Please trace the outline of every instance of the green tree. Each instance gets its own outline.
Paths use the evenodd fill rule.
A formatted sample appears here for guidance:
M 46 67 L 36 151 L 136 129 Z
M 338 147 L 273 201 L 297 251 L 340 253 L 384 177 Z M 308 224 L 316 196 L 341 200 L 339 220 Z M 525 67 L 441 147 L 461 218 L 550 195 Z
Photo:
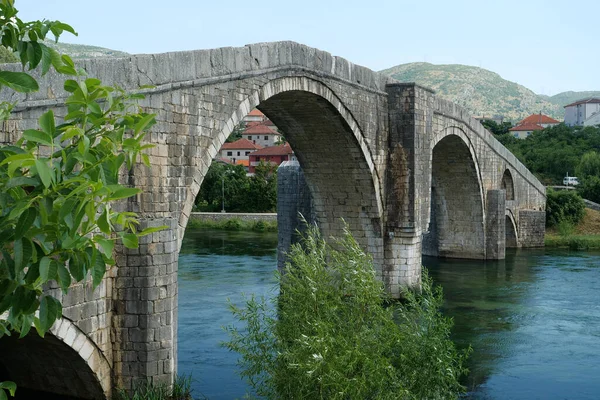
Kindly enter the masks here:
M 510 129 L 511 127 L 512 129 L 512 124 L 509 122 L 503 122 L 500 124 L 493 120 L 484 120 L 480 122 L 486 129 L 495 135 L 501 135 L 508 134 Z
M 576 225 L 583 219 L 585 212 L 585 205 L 581 196 L 574 191 L 560 191 L 548 190 L 547 194 L 546 209 L 546 226 L 551 227 L 559 225 L 562 222 L 567 222 L 572 225 Z
M 376 278 L 371 257 L 364 253 L 347 229 L 343 238 L 330 245 L 325 242 L 315 226 L 310 226 L 301 245 L 292 245 L 289 261 L 279 279 L 280 293 L 269 302 L 251 297 L 242 309 L 231 304 L 232 311 L 243 327 L 228 326 L 230 340 L 223 345 L 240 354 L 239 364 L 242 377 L 247 380 L 257 395 L 272 399 L 455 399 L 464 389 L 458 381 L 466 372 L 464 365 L 469 350 L 459 352 L 449 338 L 452 321 L 440 314 L 439 309 L 443 301 L 441 287 L 433 288 L 431 279 L 424 275 L 421 293 L 405 292 L 405 302 L 391 303 L 380 281 Z
M 595 151 L 587 151 L 582 157 L 576 169 L 577 176 L 581 178 L 585 178 L 591 176 L 600 177 L 600 155 Z
M 277 200 L 277 165 L 260 161 L 258 165 L 256 166 L 254 175 L 250 179 L 247 200 L 247 207 L 250 212 L 273 212 L 276 210 Z
M 213 162 L 204 178 L 198 195 L 196 199 L 196 204 L 197 208 L 205 211 L 217 211 L 221 210 L 223 206 L 222 201 L 225 200 L 225 210 L 230 211 L 247 211 L 245 207 L 246 203 L 249 182 L 246 173 L 245 168 L 241 165 L 232 165 L 220 162 Z
M 600 203 L 600 176 L 595 175 L 591 175 L 582 178 L 579 185 L 577 187 L 577 192 L 580 194 L 582 198 L 598 203 Z
M 23 66 L 31 69 L 39 67 L 43 76 L 53 67 L 57 72 L 75 77 L 64 82 L 64 89 L 70 94 L 66 101 L 67 114 L 58 125 L 51 110 L 39 117 L 39 129 L 25 130 L 17 144 L 0 146 L 0 315 L 7 313 L 7 317 L 0 317 L 0 336 L 17 333 L 20 337 L 27 335 L 33 325 L 42 337 L 62 314 L 62 306 L 58 299 L 46 294 L 43 289 L 46 283 L 54 279 L 66 293 L 72 281 L 81 281 L 91 277 L 91 283 L 96 287 L 102 279 L 107 265 L 114 264 L 112 252 L 116 240 L 120 240 L 126 247 L 137 248 L 139 236 L 161 229 L 152 227 L 139 233 L 134 213 L 115 211 L 110 204 L 139 193 L 139 189 L 124 187 L 118 183 L 120 167 L 131 168 L 138 158 L 148 165 L 148 157 L 142 151 L 150 146 L 141 144 L 146 132 L 154 124 L 154 115 L 144 113 L 136 103 L 140 96 L 128 94 L 119 88 L 103 86 L 99 80 L 82 76 L 68 56 L 61 56 L 41 42 L 50 31 L 57 38 L 65 31 L 75 33 L 70 26 L 57 21 L 24 22 L 19 19 L 12 0 L 0 0 L 0 43 L 10 49 L 16 51 Z M 38 83 L 28 73 L 0 70 L 0 85 L 24 93 L 38 90 Z M 0 400 L 5 399 L 7 390 L 13 396 L 16 386 L 11 382 L 0 382 Z M 7 119 L 14 104 L 5 102 L 0 105 L 0 117 Z
M 226 140 L 226 142 L 234 142 L 242 138 L 242 135 L 245 130 L 245 124 L 243 121 L 236 125 L 231 133 Z

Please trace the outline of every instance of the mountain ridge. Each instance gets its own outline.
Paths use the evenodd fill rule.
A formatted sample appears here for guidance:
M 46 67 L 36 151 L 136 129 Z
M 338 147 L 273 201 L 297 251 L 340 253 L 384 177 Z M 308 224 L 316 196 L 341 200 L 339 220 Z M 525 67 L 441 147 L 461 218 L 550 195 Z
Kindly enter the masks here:
M 494 116 L 498 115 L 514 122 L 518 121 L 529 115 L 540 112 L 557 119 L 564 119 L 564 106 L 585 97 L 600 96 L 600 91 L 590 91 L 578 92 L 570 91 L 559 93 L 553 96 L 538 95 L 531 90 L 520 84 L 504 79 L 497 73 L 483 68 L 459 64 L 434 64 L 423 62 L 402 64 L 379 71 L 400 81 L 407 81 L 414 82 L 432 89 L 441 97 L 452 101 L 464 107 L 476 116 Z

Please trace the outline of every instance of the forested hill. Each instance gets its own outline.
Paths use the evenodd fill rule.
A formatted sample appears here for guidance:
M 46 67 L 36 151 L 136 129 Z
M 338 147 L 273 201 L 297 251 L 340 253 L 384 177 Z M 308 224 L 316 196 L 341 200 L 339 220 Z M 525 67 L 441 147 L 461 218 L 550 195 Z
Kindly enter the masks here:
M 563 106 L 581 98 L 600 95 L 600 92 L 564 92 L 551 97 L 538 95 L 526 87 L 504 79 L 494 72 L 481 68 L 457 64 L 441 65 L 420 62 L 400 65 L 381 71 L 400 81 L 417 83 L 435 90 L 438 95 L 454 102 L 468 109 L 475 116 L 489 116 L 500 115 L 512 121 L 517 121 L 531 114 L 540 112 L 560 120 L 564 119 L 564 111 Z

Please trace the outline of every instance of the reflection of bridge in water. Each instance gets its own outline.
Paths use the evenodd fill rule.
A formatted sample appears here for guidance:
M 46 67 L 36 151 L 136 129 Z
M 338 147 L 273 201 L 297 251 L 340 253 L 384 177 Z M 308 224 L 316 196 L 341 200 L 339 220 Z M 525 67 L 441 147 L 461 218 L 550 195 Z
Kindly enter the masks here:
M 277 42 L 242 47 L 82 61 L 87 74 L 132 90 L 140 85 L 153 84 L 141 105 L 157 115 L 157 122 L 147 140 L 157 146 L 150 151 L 151 168 L 136 166 L 130 181 L 144 191 L 126 205 L 139 214 L 143 227 L 167 225 L 169 229 L 144 238 L 138 250 L 116 249 L 117 264 L 94 293 L 87 284 L 74 286 L 66 296 L 51 288 L 64 305 L 64 318 L 52 330 L 55 338 L 70 356 L 59 363 L 45 361 L 55 353 L 36 347 L 9 355 L 8 376 L 22 385 L 91 399 L 107 397 L 112 387 L 131 387 L 132 383 L 152 377 L 156 382 L 172 382 L 177 363 L 177 256 L 194 200 L 213 157 L 237 124 L 255 106 L 284 131 L 300 162 L 313 200 L 315 216 L 325 236 L 341 234 L 343 217 L 361 245 L 373 255 L 378 274 L 395 297 L 401 286 L 419 283 L 421 253 L 450 257 L 503 259 L 508 224 L 509 244 L 527 247 L 543 244 L 545 189 L 535 177 L 459 106 L 436 97 L 432 91 L 410 83 L 401 83 L 322 51 L 291 42 Z M 57 77 L 48 74 L 37 93 L 29 94 L 3 128 L 4 142 L 15 141 L 22 130 L 34 127 L 39 116 L 51 106 L 64 114 L 66 93 Z M 83 384 L 65 387 L 64 382 L 78 379 Z M 28 365 L 18 371 L 11 365 Z M 39 362 L 27 361 L 36 356 Z

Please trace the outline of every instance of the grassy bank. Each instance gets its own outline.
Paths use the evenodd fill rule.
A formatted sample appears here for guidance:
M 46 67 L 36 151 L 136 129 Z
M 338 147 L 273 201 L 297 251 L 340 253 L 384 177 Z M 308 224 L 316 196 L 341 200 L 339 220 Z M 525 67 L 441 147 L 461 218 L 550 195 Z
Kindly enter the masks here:
M 234 231 L 246 231 L 269 232 L 277 232 L 277 221 L 248 221 L 237 218 L 226 219 L 218 221 L 208 220 L 203 220 L 191 218 L 188 223 L 188 227 L 191 228 L 218 229 Z
M 574 250 L 583 250 L 600 249 L 600 212 L 586 208 L 584 219 L 576 226 L 571 226 L 561 223 L 558 227 L 552 228 L 548 228 L 545 237 L 545 246 L 549 248 L 568 248 Z

